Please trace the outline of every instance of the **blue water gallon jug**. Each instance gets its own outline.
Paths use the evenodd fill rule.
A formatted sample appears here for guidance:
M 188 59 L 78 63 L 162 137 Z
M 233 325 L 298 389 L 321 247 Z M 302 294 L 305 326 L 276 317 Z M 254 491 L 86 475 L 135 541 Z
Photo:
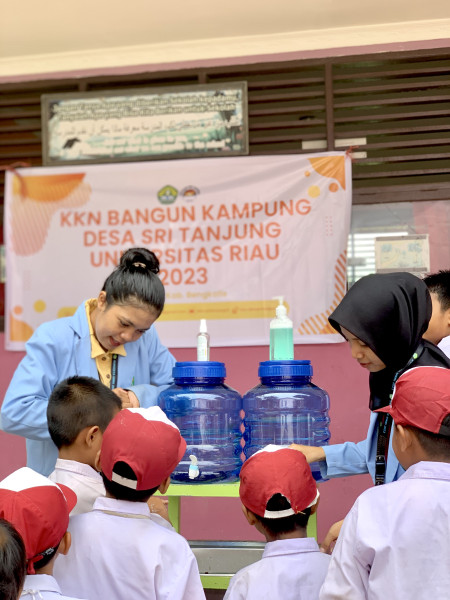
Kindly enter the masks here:
M 329 425 L 329 397 L 326 391 L 311 383 L 313 369 L 309 360 L 291 360 L 287 361 L 266 361 L 260 363 L 258 371 L 261 383 L 247 392 L 243 397 L 244 428 L 242 443 L 245 459 L 268 444 L 287 445 L 294 443 L 318 446 L 327 445 L 330 438 Z M 318 481 L 323 481 L 318 463 L 312 463 L 311 467 L 314 478 Z
M 228 386 L 224 382 L 226 371 L 224 363 L 208 361 L 200 362 L 177 362 L 173 370 L 174 383 L 160 394 L 158 402 L 167 415 L 179 428 L 187 443 L 186 453 L 172 475 L 170 480 L 176 483 L 205 483 L 237 481 L 242 463 L 240 458 L 241 420 L 242 399 L 238 392 Z

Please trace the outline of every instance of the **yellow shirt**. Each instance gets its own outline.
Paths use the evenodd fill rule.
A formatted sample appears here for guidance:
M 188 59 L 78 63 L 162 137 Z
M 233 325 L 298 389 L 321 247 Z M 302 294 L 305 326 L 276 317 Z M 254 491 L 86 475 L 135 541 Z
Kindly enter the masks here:
M 111 378 L 112 356 L 115 354 L 123 356 L 126 356 L 126 351 L 123 344 L 113 350 L 105 351 L 100 344 L 95 336 L 91 321 L 90 315 L 97 306 L 97 298 L 86 300 L 85 305 L 90 334 L 91 348 L 91 358 L 95 358 L 100 381 L 110 388 Z

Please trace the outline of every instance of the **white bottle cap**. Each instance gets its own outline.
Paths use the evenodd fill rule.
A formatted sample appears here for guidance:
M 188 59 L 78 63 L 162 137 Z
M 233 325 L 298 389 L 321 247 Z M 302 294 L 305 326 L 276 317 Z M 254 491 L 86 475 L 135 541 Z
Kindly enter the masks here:
M 207 330 L 206 319 L 201 319 L 200 322 L 199 333 L 207 333 Z

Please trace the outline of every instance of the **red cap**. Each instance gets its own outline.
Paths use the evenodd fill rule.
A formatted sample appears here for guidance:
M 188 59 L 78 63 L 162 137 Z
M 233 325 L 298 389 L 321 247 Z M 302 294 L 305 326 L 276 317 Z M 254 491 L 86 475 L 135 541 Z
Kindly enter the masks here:
M 442 421 L 450 412 L 450 370 L 443 367 L 421 366 L 409 370 L 400 376 L 396 382 L 391 405 L 380 409 L 374 412 L 388 413 L 392 415 L 395 424 L 410 425 L 434 433 L 450 437 L 450 427 L 442 426 Z
M 0 516 L 14 525 L 24 540 L 28 564 L 28 573 L 34 574 L 34 563 L 42 559 L 48 550 L 55 548 L 60 542 L 68 528 L 70 511 L 74 508 L 77 502 L 76 494 L 69 488 L 64 485 L 55 483 L 38 473 L 27 467 L 23 467 L 10 475 L 0 482 Z
M 137 490 L 148 490 L 158 486 L 171 474 L 185 453 L 186 443 L 177 426 L 170 420 L 160 408 L 155 406 L 148 408 L 133 408 L 121 410 L 112 420 L 107 427 L 103 435 L 100 460 L 102 471 L 107 479 L 129 488 Z M 114 472 L 114 465 L 118 462 L 124 462 L 131 468 L 136 476 L 138 481 L 126 478 Z
M 240 474 L 240 498 L 243 505 L 258 516 L 266 518 L 283 518 L 301 512 L 315 504 L 319 496 L 316 484 L 304 454 L 296 450 L 289 448 L 269 445 L 253 455 L 243 463 Z M 266 507 L 268 502 L 274 494 L 282 494 L 288 501 L 292 508 L 282 511 L 268 511 Z

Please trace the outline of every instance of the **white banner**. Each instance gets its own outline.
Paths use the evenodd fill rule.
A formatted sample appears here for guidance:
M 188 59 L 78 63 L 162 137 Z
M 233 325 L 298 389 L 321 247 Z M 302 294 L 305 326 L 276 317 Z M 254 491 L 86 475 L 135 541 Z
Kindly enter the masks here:
M 294 325 L 294 343 L 341 342 L 326 320 L 346 290 L 346 250 L 351 208 L 351 161 L 343 152 L 313 155 L 213 158 L 154 162 L 22 169 L 7 175 L 5 190 L 5 232 L 7 263 L 6 306 L 6 349 L 22 350 L 27 339 L 41 322 L 72 314 L 84 299 L 97 296 L 124 249 L 142 245 L 154 251 L 161 260 L 161 277 L 166 289 L 166 307 L 156 326 L 163 343 L 172 348 L 195 346 L 199 318 L 207 318 L 212 346 L 268 345 L 270 320 L 274 317 L 277 296 L 283 296 Z

